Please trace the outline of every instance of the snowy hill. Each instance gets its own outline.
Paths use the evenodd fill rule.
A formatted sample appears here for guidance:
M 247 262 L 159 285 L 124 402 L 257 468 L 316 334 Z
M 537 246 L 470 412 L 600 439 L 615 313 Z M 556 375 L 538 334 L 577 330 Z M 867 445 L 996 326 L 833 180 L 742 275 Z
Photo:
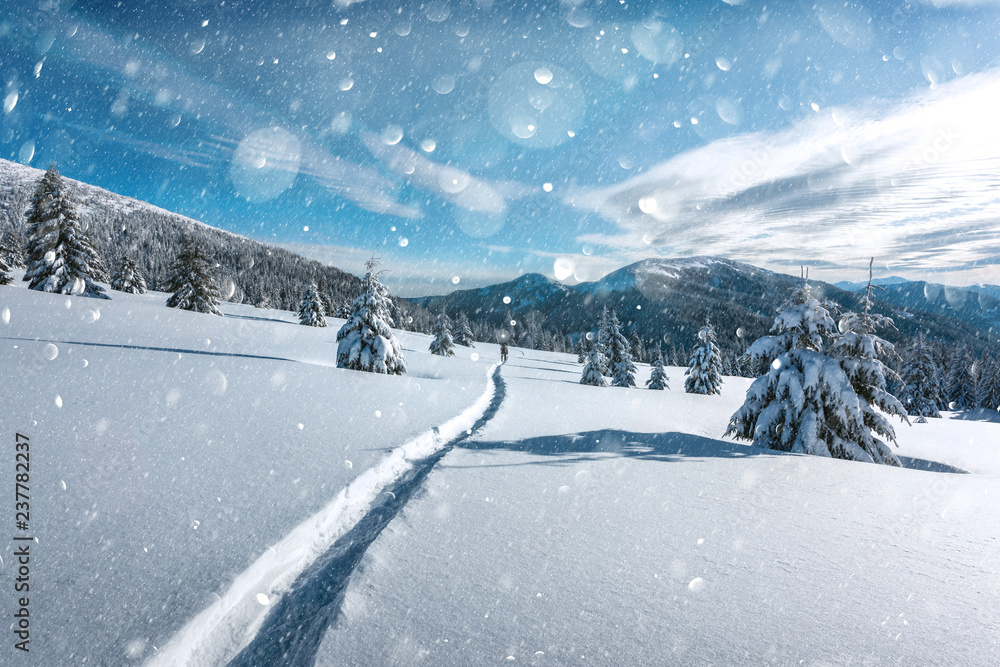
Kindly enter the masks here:
M 442 308 L 452 314 L 464 311 L 470 318 L 484 318 L 498 328 L 506 325 L 507 313 L 522 317 L 531 310 L 539 314 L 547 326 L 567 335 L 594 329 L 603 307 L 616 310 L 624 326 L 635 330 L 639 337 L 651 345 L 661 342 L 688 350 L 708 315 L 716 326 L 722 349 L 739 350 L 770 329 L 774 313 L 799 279 L 735 261 L 710 257 L 677 259 L 646 259 L 613 272 L 598 281 L 568 287 L 533 273 L 510 282 L 474 290 L 460 290 L 444 296 L 423 297 L 412 301 L 431 310 Z M 895 318 L 899 332 L 887 332 L 886 337 L 894 341 L 905 340 L 920 333 L 949 342 L 962 342 L 981 348 L 991 324 L 984 320 L 956 319 L 952 313 L 880 300 L 875 309 Z M 822 296 L 839 304 L 845 310 L 860 308 L 858 293 L 818 281 L 810 281 Z M 736 335 L 742 328 L 743 338 Z
M 324 329 L 296 325 L 290 313 L 224 303 L 225 318 L 166 309 L 164 294 L 118 295 L 110 302 L 30 292 L 22 284 L 0 287 L 0 397 L 10 429 L 3 453 L 13 462 L 14 430 L 31 438 L 31 566 L 32 652 L 13 661 L 10 643 L 0 648 L 0 663 L 44 665 L 483 664 L 514 661 L 528 664 L 817 663 L 992 664 L 997 648 L 995 609 L 1000 605 L 995 498 L 1000 491 L 1000 426 L 973 412 L 898 428 L 904 469 L 764 451 L 720 439 L 728 419 L 743 399 L 749 380 L 726 377 L 719 397 L 684 394 L 682 368 L 669 368 L 670 391 L 585 387 L 575 357 L 513 348 L 509 361 L 492 374 L 497 347 L 483 342 L 448 359 L 427 354 L 428 336 L 399 331 L 409 371 L 405 376 L 379 376 L 334 368 L 336 318 Z M 17 543 L 7 539 L 0 550 L 8 574 Z M 14 497 L 14 475 L 0 475 L 0 493 Z M 650 369 L 641 365 L 636 379 L 641 387 Z
M 92 231 L 96 247 L 108 266 L 113 268 L 124 254 L 135 260 L 150 287 L 155 287 L 167 279 L 169 267 L 176 255 L 178 239 L 182 229 L 190 229 L 203 240 L 209 254 L 218 264 L 224 299 L 239 303 L 258 303 L 264 296 L 276 307 L 286 309 L 296 308 L 301 295 L 310 282 L 317 281 L 336 305 L 357 295 L 359 282 L 356 277 L 285 250 L 218 229 L 147 203 L 64 177 L 72 202 L 77 208 L 81 222 Z M 10 228 L 24 235 L 24 213 L 44 171 L 0 159 L 0 234 Z

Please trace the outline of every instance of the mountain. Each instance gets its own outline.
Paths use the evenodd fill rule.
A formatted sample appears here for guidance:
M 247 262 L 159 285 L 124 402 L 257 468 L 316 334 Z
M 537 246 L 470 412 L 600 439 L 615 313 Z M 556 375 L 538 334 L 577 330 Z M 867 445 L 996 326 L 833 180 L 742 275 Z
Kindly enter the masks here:
M 84 183 L 63 177 L 68 192 L 82 223 L 90 230 L 96 248 L 112 271 L 125 254 L 135 261 L 151 289 L 157 289 L 167 278 L 170 267 L 177 253 L 178 241 L 182 230 L 189 230 L 204 241 L 208 255 L 216 261 L 223 294 L 227 301 L 257 304 L 265 296 L 273 307 L 289 310 L 297 308 L 301 295 L 310 282 L 318 282 L 324 294 L 336 305 L 357 295 L 361 284 L 357 277 L 286 250 L 214 228 L 193 219 Z M 23 238 L 25 232 L 25 211 L 44 171 L 0 159 L 0 235 L 11 229 Z
M 833 284 L 837 287 L 844 290 L 857 292 L 866 290 L 867 285 L 867 281 L 858 282 L 842 281 Z M 872 282 L 876 285 L 881 286 L 892 285 L 910 282 L 909 280 L 898 276 L 890 276 L 882 278 L 875 278 Z
M 883 289 L 878 290 L 877 299 L 907 312 L 933 313 L 956 319 L 989 332 L 1000 332 L 1000 287 L 984 284 L 965 287 L 959 287 L 927 282 L 892 278 L 892 282 L 882 284 Z M 848 285 L 847 289 L 858 292 L 864 291 L 867 283 L 838 283 L 838 285 Z
M 495 328 L 510 328 L 509 321 L 516 321 L 515 330 L 528 316 L 539 319 L 546 328 L 565 335 L 594 330 L 604 307 L 615 310 L 627 330 L 631 330 L 648 347 L 661 344 L 666 350 L 674 346 L 687 350 L 694 344 L 696 334 L 708 316 L 717 329 L 720 346 L 731 351 L 741 350 L 758 337 L 768 333 L 777 310 L 800 279 L 735 261 L 710 256 L 681 259 L 646 259 L 613 272 L 598 281 L 567 286 L 537 274 L 528 274 L 509 282 L 478 289 L 460 290 L 447 295 L 423 297 L 409 301 L 434 312 L 442 309 L 453 315 L 462 312 Z M 951 343 L 967 343 L 981 350 L 988 337 L 989 325 L 985 320 L 961 319 L 935 309 L 923 310 L 879 298 L 875 310 L 893 317 L 899 330 L 882 332 L 889 340 L 903 342 L 921 333 Z M 824 282 L 810 281 L 817 294 L 838 304 L 843 311 L 860 308 L 860 294 Z

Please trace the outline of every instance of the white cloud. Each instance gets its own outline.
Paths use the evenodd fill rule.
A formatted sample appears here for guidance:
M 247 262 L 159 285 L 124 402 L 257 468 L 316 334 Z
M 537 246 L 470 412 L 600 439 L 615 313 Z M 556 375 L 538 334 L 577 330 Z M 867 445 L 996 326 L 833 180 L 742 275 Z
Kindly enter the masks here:
M 585 237 L 581 241 L 605 245 L 632 259 L 652 255 L 718 255 L 766 266 L 791 266 L 802 262 L 830 270 L 858 266 L 871 254 L 903 271 L 964 271 L 1000 262 L 1000 133 L 996 128 L 1000 71 L 993 70 L 923 91 L 894 106 L 875 103 L 856 109 L 828 109 L 783 132 L 747 134 L 715 142 L 675 157 L 638 176 L 605 189 L 572 191 L 565 200 L 575 207 L 596 211 L 620 226 L 621 234 Z

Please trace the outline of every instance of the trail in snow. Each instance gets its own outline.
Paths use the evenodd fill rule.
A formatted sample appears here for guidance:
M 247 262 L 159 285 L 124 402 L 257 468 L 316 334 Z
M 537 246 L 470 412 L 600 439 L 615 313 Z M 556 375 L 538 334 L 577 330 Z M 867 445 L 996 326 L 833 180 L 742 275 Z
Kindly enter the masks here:
M 254 639 L 229 663 L 230 667 L 252 667 L 258 665 L 312 665 L 327 628 L 339 615 L 345 591 L 351 575 L 369 546 L 416 492 L 438 461 L 454 447 L 484 426 L 497 412 L 505 396 L 505 386 L 498 365 L 492 373 L 493 395 L 489 405 L 472 427 L 449 442 L 434 454 L 417 462 L 393 483 L 385 488 L 367 514 L 304 571 L 268 615 Z
M 336 617 L 347 580 L 366 549 L 419 486 L 441 455 L 485 425 L 496 413 L 506 394 L 498 363 L 490 368 L 488 388 L 472 406 L 453 418 L 397 448 L 374 467 L 361 474 L 322 510 L 297 526 L 236 578 L 224 595 L 192 619 L 151 659 L 149 665 L 290 664 L 310 664 L 329 621 Z

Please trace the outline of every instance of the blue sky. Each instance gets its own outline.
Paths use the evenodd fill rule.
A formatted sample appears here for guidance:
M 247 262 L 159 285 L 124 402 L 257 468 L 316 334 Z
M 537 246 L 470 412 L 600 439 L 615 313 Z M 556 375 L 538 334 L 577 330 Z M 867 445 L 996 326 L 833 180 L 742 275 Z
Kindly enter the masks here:
M 1000 102 L 1000 4 L 993 2 L 730 2 L 647 3 L 568 0 L 540 3 L 475 1 L 301 3 L 217 1 L 123 3 L 46 0 L 25 11 L 21 2 L 0 3 L 0 55 L 5 87 L 0 156 L 42 168 L 55 161 L 63 173 L 239 233 L 278 243 L 356 273 L 375 248 L 385 257 L 389 283 L 399 294 L 416 295 L 485 284 L 533 271 L 569 282 L 592 279 L 643 257 L 715 254 L 793 273 L 804 262 L 818 278 L 860 280 L 872 254 L 881 273 L 959 283 L 1000 281 L 1000 133 L 994 121 Z

